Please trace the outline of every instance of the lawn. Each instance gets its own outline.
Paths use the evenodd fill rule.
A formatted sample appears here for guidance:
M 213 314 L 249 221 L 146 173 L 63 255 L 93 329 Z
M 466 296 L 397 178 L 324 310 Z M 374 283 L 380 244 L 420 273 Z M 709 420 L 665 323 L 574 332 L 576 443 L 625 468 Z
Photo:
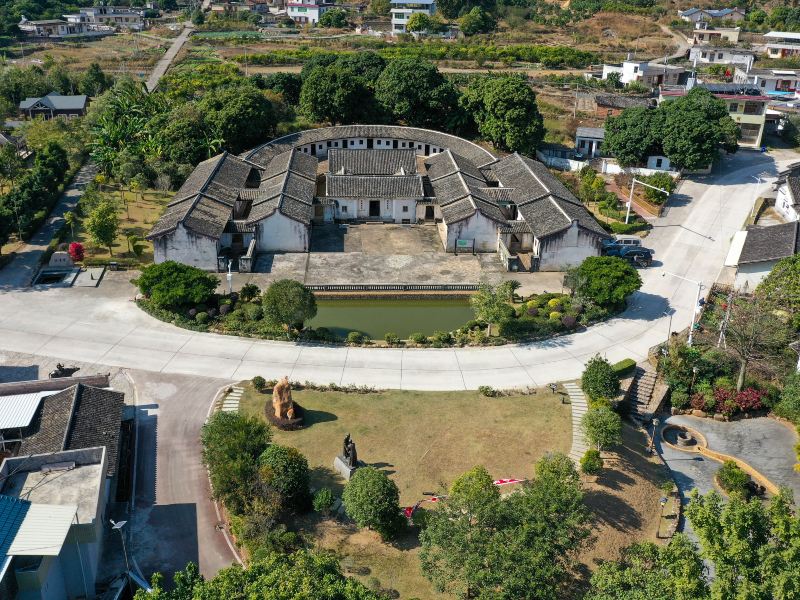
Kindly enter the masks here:
M 116 239 L 113 245 L 113 257 L 109 255 L 108 249 L 94 245 L 91 241 L 87 232 L 79 225 L 75 231 L 75 239 L 84 244 L 86 251 L 86 258 L 91 260 L 128 258 L 136 259 L 135 254 L 129 248 L 127 238 L 133 234 L 140 239 L 138 243 L 143 250 L 138 260 L 143 264 L 151 263 L 153 259 L 153 250 L 152 243 L 144 239 L 162 213 L 166 204 L 170 201 L 172 194 L 155 191 L 146 191 L 139 193 L 116 191 L 106 191 L 101 194 L 111 199 L 119 206 L 120 225 Z M 68 232 L 67 241 L 70 239 Z
M 312 487 L 330 486 L 339 497 L 344 483 L 331 469 L 334 456 L 339 452 L 344 437 L 349 431 L 356 443 L 360 460 L 384 470 L 400 488 L 401 504 L 409 505 L 423 498 L 422 491 L 443 491 L 456 477 L 477 464 L 483 464 L 494 477 L 531 477 L 534 463 L 548 451 L 568 452 L 571 444 L 571 413 L 569 404 L 562 404 L 561 398 L 541 389 L 534 394 L 487 399 L 476 392 L 432 392 L 390 391 L 362 394 L 302 390 L 293 392 L 293 399 L 306 409 L 306 429 L 286 433 L 273 428 L 273 441 L 298 448 L 308 459 L 312 472 Z M 332 520 L 322 520 L 312 514 L 297 522 L 296 526 L 314 539 L 317 546 L 335 551 L 341 559 L 343 570 L 368 585 L 394 589 L 404 598 L 421 598 L 432 600 L 447 597 L 437 594 L 422 574 L 419 566 L 417 533 L 413 530 L 392 545 L 382 543 L 376 533 Z M 271 394 L 256 393 L 247 382 L 240 406 L 241 412 L 262 417 L 265 404 L 271 404 Z

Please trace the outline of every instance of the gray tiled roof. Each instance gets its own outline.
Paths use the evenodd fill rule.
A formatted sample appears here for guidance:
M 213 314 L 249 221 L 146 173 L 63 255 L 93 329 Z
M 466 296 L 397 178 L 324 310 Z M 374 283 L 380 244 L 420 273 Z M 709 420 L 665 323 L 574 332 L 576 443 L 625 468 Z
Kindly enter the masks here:
M 479 181 L 486 181 L 483 173 L 472 163 L 464 157 L 449 150 L 426 159 L 425 164 L 428 176 L 432 180 L 460 171 Z
M 800 206 L 800 177 L 791 175 L 786 178 L 787 188 L 790 196 L 793 201 L 793 206 Z
M 576 137 L 596 139 L 604 139 L 605 131 L 603 127 L 577 127 L 576 132 Z
M 405 198 L 420 198 L 424 196 L 421 176 L 416 175 L 364 176 L 346 175 L 327 175 L 326 180 L 326 196 L 334 198 L 378 198 L 382 199 Z
M 54 110 L 72 110 L 76 111 L 85 109 L 87 101 L 87 95 L 79 95 L 63 96 L 54 91 L 45 96 L 36 98 L 29 97 L 22 101 L 19 106 L 21 110 L 26 110 L 31 108 L 37 103 L 41 103 L 47 107 Z
M 792 256 L 800 251 L 800 240 L 798 235 L 799 221 L 769 226 L 749 226 L 738 262 L 743 264 L 773 261 Z
M 507 224 L 499 227 L 499 231 L 502 233 L 532 233 L 531 229 L 527 222 L 523 220 L 514 220 L 507 223 Z
M 124 393 L 78 384 L 60 392 L 44 398 L 31 424 L 25 432 L 20 448 L 19 455 L 43 454 L 61 451 L 105 446 L 108 458 L 108 474 L 113 475 L 117 465 L 117 454 L 124 401 Z
M 538 239 L 561 232 L 569 228 L 573 221 L 577 221 L 579 226 L 602 237 L 609 236 L 592 215 L 572 193 L 541 163 L 515 153 L 500 160 L 491 167 L 503 187 L 513 188 L 510 193 L 518 207 L 519 212 Z
M 317 159 L 294 150 L 290 150 L 272 158 L 264 171 L 265 175 L 258 190 L 240 190 L 240 197 L 244 199 L 252 198 L 252 206 L 246 218 L 247 223 L 252 224 L 270 216 L 277 210 L 286 216 L 308 225 L 313 215 L 312 205 L 316 189 Z
M 451 149 L 479 167 L 493 162 L 496 158 L 492 153 L 477 144 L 456 136 L 432 130 L 410 127 L 383 125 L 343 125 L 309 130 L 287 135 L 271 141 L 248 152 L 244 156 L 256 164 L 266 165 L 271 157 L 286 150 L 300 147 L 308 144 L 337 139 L 394 139 L 411 141 L 422 144 L 429 144 L 438 148 Z
M 396 175 L 402 173 L 407 175 L 416 173 L 416 153 L 414 149 L 339 149 L 333 148 L 328 151 L 328 169 L 331 174 L 368 175 Z

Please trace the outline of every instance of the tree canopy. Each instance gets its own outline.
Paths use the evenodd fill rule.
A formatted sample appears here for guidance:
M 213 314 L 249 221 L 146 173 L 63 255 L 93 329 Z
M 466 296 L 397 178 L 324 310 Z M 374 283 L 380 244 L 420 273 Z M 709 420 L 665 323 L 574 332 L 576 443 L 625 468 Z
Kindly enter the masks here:
M 766 303 L 777 309 L 786 311 L 789 315 L 795 328 L 800 328 L 800 254 L 796 254 L 778 261 L 766 277 L 758 286 L 756 290 L 756 295 L 764 299 Z
M 467 598 L 494 598 L 500 600 L 557 599 L 565 597 L 564 588 L 570 581 L 575 554 L 589 534 L 588 517 L 578 475 L 570 459 L 560 453 L 543 457 L 536 465 L 536 477 L 518 492 L 501 499 L 491 477 L 483 467 L 475 467 L 454 481 L 449 492 L 427 516 L 420 538 L 422 547 L 420 555 L 424 575 L 441 591 Z
M 613 397 L 617 394 L 619 387 L 619 377 L 609 362 L 603 357 L 596 355 L 587 362 L 581 378 L 581 386 L 584 392 L 591 398 L 596 400 L 602 398 L 609 399 Z
M 514 152 L 521 152 L 535 157 L 535 151 L 544 136 L 543 118 L 539 112 L 535 94 L 528 83 L 522 77 L 506 76 L 481 78 L 474 81 L 466 88 L 460 102 L 466 112 L 474 118 L 481 136 L 492 142 L 499 149 Z
M 333 8 L 324 12 L 320 18 L 319 17 L 318 25 L 323 28 L 343 28 L 347 26 L 346 11 L 340 8 Z
M 143 268 L 140 276 L 132 282 L 138 286 L 141 293 L 148 297 L 153 304 L 162 308 L 178 308 L 190 305 L 202 304 L 208 301 L 219 283 L 217 278 L 195 267 L 172 261 L 166 261 L 159 264 L 150 264 Z
M 459 20 L 460 28 L 464 35 L 469 36 L 481 33 L 488 33 L 495 30 L 497 26 L 497 22 L 492 15 L 488 13 L 478 6 L 475 6 Z
M 603 149 L 616 158 L 620 165 L 627 166 L 636 165 L 646 160 L 648 156 L 660 154 L 661 148 L 661 120 L 664 113 L 644 107 L 634 107 L 623 110 L 619 115 L 607 117 L 605 124 L 605 136 L 603 140 Z
M 399 491 L 395 483 L 383 472 L 371 466 L 357 468 L 346 485 L 341 498 L 348 515 L 361 527 L 367 527 L 378 532 L 383 539 L 390 539 L 395 536 L 403 525 L 403 518 L 400 511 L 399 500 Z
M 328 122 L 334 125 L 355 123 L 363 119 L 365 102 L 371 98 L 371 94 L 362 78 L 356 75 L 349 69 L 339 64 L 333 63 L 328 66 L 315 68 L 304 78 L 300 98 L 300 110 L 310 119 L 320 122 Z
M 272 283 L 262 296 L 262 305 L 265 318 L 275 324 L 301 329 L 304 323 L 316 316 L 317 310 L 316 300 L 313 292 L 295 280 L 283 279 Z
M 623 259 L 616 257 L 603 257 L 588 257 L 570 276 L 573 293 L 580 298 L 585 298 L 603 308 L 610 309 L 618 309 L 623 308 L 628 297 L 642 286 L 641 278 L 636 269 Z
M 172 589 L 166 589 L 161 574 L 153 575 L 151 594 L 139 589 L 134 600 L 208 600 L 224 598 L 228 600 L 296 600 L 303 598 L 318 600 L 382 600 L 383 596 L 371 591 L 359 582 L 342 574 L 339 562 L 335 555 L 305 550 L 300 550 L 291 554 L 273 552 L 243 568 L 238 565 L 221 570 L 211 579 L 205 581 L 194 564 L 189 564 L 185 570 L 174 574 Z
M 581 428 L 585 435 L 588 442 L 593 445 L 599 450 L 606 449 L 622 443 L 622 422 L 620 416 L 610 408 L 604 406 L 597 408 L 592 408 L 584 414 L 581 420 Z

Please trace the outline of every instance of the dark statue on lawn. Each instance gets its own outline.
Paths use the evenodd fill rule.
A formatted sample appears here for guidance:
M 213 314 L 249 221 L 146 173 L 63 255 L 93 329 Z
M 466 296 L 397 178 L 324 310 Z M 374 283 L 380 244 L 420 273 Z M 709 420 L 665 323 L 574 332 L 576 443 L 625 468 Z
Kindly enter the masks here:
M 351 468 L 356 468 L 358 465 L 358 458 L 355 444 L 349 433 L 344 437 L 342 457 L 344 463 Z

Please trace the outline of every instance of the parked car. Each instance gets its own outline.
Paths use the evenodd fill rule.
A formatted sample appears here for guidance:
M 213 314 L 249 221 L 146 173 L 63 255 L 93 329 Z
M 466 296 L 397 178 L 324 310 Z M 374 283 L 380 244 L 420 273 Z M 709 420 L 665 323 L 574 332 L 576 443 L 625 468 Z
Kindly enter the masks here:
M 618 256 L 628 261 L 635 266 L 648 267 L 652 264 L 653 258 L 653 254 L 652 250 L 639 246 L 628 246 L 621 249 L 617 255 Z

